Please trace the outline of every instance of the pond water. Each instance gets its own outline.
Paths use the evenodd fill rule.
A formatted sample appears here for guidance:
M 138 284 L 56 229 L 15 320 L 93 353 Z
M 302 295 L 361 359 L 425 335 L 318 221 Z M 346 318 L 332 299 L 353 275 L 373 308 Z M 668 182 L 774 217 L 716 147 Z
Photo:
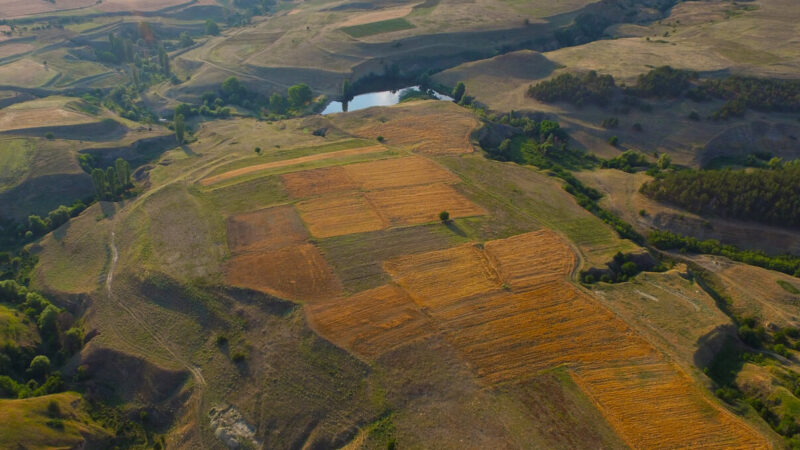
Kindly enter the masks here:
M 374 106 L 389 106 L 399 103 L 401 95 L 406 91 L 415 90 L 419 90 L 419 86 L 413 86 L 391 91 L 385 91 L 368 93 L 355 96 L 351 101 L 347 103 L 346 111 L 354 111 Z M 342 102 L 332 100 L 320 114 L 325 115 L 344 111 Z M 453 101 L 451 97 L 434 92 L 434 96 L 440 100 Z

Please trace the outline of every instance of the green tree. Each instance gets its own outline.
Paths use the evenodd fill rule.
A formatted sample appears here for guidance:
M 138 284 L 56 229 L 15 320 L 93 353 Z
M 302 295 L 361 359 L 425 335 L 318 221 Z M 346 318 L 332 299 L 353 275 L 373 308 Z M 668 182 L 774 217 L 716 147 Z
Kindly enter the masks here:
M 130 179 L 131 174 L 130 167 L 129 163 L 125 160 L 121 158 L 117 158 L 115 162 L 115 166 L 116 172 L 118 179 L 118 183 L 121 188 L 125 188 L 131 184 Z
M 449 221 L 450 219 L 450 215 L 448 211 L 441 211 L 439 214 L 439 220 L 445 223 Z
M 671 163 L 671 157 L 666 153 L 662 153 L 659 157 L 657 163 L 657 165 L 659 169 L 664 170 L 670 167 Z
M 298 109 L 301 108 L 310 102 L 313 98 L 313 94 L 309 86 L 304 83 L 300 83 L 293 86 L 289 88 L 288 95 L 291 106 Z
M 29 228 L 32 233 L 36 236 L 40 236 L 44 234 L 48 231 L 50 227 L 47 222 L 37 215 L 31 215 L 28 219 Z
M 285 113 L 286 109 L 286 101 L 284 97 L 277 93 L 275 93 L 270 96 L 269 107 L 271 111 L 277 114 L 281 114 Z
M 463 97 L 465 93 L 466 89 L 465 85 L 463 82 L 459 81 L 456 85 L 452 91 L 451 96 L 457 104 L 458 103 L 459 103 Z
M 56 306 L 51 304 L 46 306 L 39 316 L 38 323 L 39 328 L 42 333 L 47 336 L 55 336 L 57 333 L 57 322 L 60 311 Z
M 48 214 L 48 220 L 50 223 L 50 228 L 55 229 L 68 222 L 71 216 L 71 208 L 62 205 L 57 208 Z
M 175 116 L 174 123 L 174 128 L 176 137 L 179 144 L 184 144 L 185 130 L 184 116 L 179 114 Z
M 207 19 L 205 25 L 205 34 L 214 36 L 219 35 L 220 31 L 218 26 L 216 22 L 215 21 L 211 19 Z
M 107 188 L 108 190 L 105 171 L 99 168 L 94 168 L 91 173 L 92 182 L 95 189 L 96 195 L 98 200 L 103 200 L 106 196 Z
M 117 196 L 120 192 L 116 171 L 113 166 L 109 166 L 106 170 L 106 179 L 108 187 L 109 192 L 112 197 Z
M 187 32 L 181 32 L 179 36 L 179 43 L 178 45 L 182 48 L 188 47 L 194 44 L 194 40 L 191 37 Z
M 161 70 L 164 75 L 169 76 L 170 72 L 169 58 L 164 48 L 159 46 L 158 54 L 159 64 L 161 66 Z
M 32 360 L 30 364 L 29 368 L 32 374 L 36 377 L 42 378 L 43 377 L 50 372 L 51 366 L 50 360 L 47 356 L 43 355 L 36 355 Z

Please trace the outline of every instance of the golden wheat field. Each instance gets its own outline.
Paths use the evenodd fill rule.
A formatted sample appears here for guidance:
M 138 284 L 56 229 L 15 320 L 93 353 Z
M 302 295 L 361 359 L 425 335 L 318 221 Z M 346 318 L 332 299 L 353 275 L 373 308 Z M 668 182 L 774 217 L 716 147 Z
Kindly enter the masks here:
M 663 361 L 648 364 L 586 369 L 580 369 L 574 377 L 583 390 L 592 398 L 618 433 L 634 448 L 705 448 L 746 449 L 769 448 L 763 437 L 729 413 L 720 409 L 705 399 L 689 378 L 678 367 Z
M 385 223 L 360 193 L 350 193 L 345 195 L 333 195 L 304 201 L 297 204 L 297 208 L 313 236 L 321 238 L 379 230 L 385 227 Z
M 379 214 L 387 220 L 390 225 L 396 226 L 420 224 L 439 220 L 439 212 L 448 211 L 451 218 L 469 217 L 486 214 L 486 211 L 466 198 L 449 185 L 438 183 L 429 185 L 414 186 L 369 192 L 365 194 L 366 198 Z
M 434 331 L 431 323 L 402 289 L 393 285 L 385 285 L 380 287 L 362 292 L 345 299 L 340 299 L 308 305 L 306 311 L 309 321 L 316 330 L 336 344 L 365 357 L 375 357 L 401 346 L 431 335 Z
M 454 183 L 460 181 L 456 176 L 427 158 L 415 156 L 381 160 L 345 166 L 344 169 L 351 179 L 358 183 L 364 190 L 372 190 L 437 183 Z
M 468 244 L 446 250 L 405 256 L 385 262 L 385 269 L 431 319 L 434 324 L 469 363 L 480 379 L 490 384 L 527 379 L 542 370 L 562 365 L 569 367 L 582 388 L 594 401 L 623 439 L 634 448 L 676 448 L 716 446 L 726 448 L 759 448 L 769 446 L 761 436 L 730 413 L 717 407 L 707 400 L 686 375 L 600 303 L 568 282 L 567 278 L 575 263 L 575 257 L 565 241 L 550 231 L 541 230 L 503 240 L 487 242 L 484 247 Z

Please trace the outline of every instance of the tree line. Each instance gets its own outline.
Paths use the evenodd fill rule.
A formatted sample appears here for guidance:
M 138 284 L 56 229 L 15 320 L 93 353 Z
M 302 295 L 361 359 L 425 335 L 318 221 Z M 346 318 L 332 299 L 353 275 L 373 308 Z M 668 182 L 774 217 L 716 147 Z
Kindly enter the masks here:
M 762 169 L 684 170 L 667 173 L 660 177 L 642 185 L 640 192 L 652 199 L 676 205 L 698 214 L 745 220 L 752 220 L 772 225 L 796 227 L 800 225 L 800 162 L 792 162 L 784 164 L 773 164 L 774 169 Z
M 25 321 L 34 325 L 42 341 L 32 346 L 22 346 L 9 336 L 0 347 L 0 398 L 24 398 L 50 394 L 63 391 L 66 386 L 61 374 L 56 368 L 62 365 L 72 355 L 79 351 L 83 344 L 83 330 L 75 324 L 71 315 L 53 304 L 42 295 L 29 289 L 13 280 L 0 281 L 0 303 L 13 311 L 22 312 Z
M 725 100 L 724 104 L 708 118 L 720 120 L 743 115 L 748 108 L 760 111 L 793 112 L 800 112 L 800 80 L 790 80 L 735 76 L 713 79 L 700 79 L 696 72 L 661 66 L 638 76 L 636 83 L 632 86 L 622 87 L 616 85 L 614 78 L 610 75 L 599 75 L 594 71 L 582 73 L 565 73 L 548 80 L 529 86 L 526 95 L 541 101 L 550 103 L 562 101 L 578 106 L 593 104 L 603 107 L 609 105 L 615 97 L 621 96 L 620 101 L 623 105 L 633 105 L 648 109 L 637 100 L 641 98 L 678 98 L 683 96 L 692 101 L 701 102 L 713 99 Z

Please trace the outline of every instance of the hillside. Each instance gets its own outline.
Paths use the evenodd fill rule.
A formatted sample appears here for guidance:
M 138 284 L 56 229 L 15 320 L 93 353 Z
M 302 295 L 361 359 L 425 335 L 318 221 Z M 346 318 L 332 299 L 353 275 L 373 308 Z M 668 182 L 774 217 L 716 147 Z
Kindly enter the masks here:
M 0 3 L 0 448 L 391 448 L 800 448 L 800 236 L 796 229 L 795 173 L 800 152 L 798 57 L 793 30 L 800 8 L 785 0 L 623 0 L 251 1 L 60 0 L 36 5 L 13 0 Z

